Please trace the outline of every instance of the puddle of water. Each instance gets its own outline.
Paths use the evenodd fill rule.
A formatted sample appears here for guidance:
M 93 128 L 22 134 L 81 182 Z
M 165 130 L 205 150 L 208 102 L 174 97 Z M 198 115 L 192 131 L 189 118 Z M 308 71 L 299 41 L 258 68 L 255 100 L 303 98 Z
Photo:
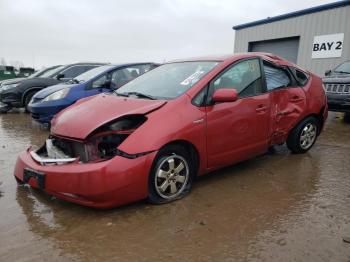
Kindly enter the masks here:
M 151 260 L 212 261 L 262 261 L 284 261 L 288 260 L 305 261 L 348 261 L 350 257 L 350 244 L 343 242 L 343 238 L 350 235 L 350 126 L 332 114 L 323 133 L 312 150 L 305 155 L 293 155 L 283 146 L 276 148 L 275 152 L 215 172 L 198 179 L 190 195 L 183 199 L 167 205 L 154 206 L 143 201 L 128 206 L 106 211 L 99 211 L 61 201 L 28 187 L 17 187 L 12 174 L 17 155 L 30 144 L 41 146 L 49 132 L 33 124 L 29 116 L 23 113 L 13 113 L 0 116 L 0 179 L 3 183 L 0 187 L 0 256 L 2 261 L 26 260 L 81 261 L 90 260 L 147 261 Z

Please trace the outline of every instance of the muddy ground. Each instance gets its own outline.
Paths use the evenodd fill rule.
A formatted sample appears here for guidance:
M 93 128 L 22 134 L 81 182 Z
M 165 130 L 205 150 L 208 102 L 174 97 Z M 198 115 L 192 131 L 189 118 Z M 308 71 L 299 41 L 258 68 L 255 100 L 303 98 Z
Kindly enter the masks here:
M 343 121 L 340 114 L 331 114 L 325 130 L 311 151 L 303 155 L 291 155 L 285 146 L 276 147 L 276 151 L 202 177 L 195 184 L 192 193 L 184 199 L 170 204 L 158 206 L 151 205 L 144 201 L 124 207 L 106 211 L 99 211 L 64 202 L 27 187 L 18 187 L 12 175 L 17 155 L 30 144 L 41 145 L 49 133 L 33 123 L 29 116 L 23 113 L 10 113 L 0 116 L 0 210 L 0 261 L 152 261 L 350 261 L 350 244 L 345 242 L 346 238 L 350 238 L 350 125 Z

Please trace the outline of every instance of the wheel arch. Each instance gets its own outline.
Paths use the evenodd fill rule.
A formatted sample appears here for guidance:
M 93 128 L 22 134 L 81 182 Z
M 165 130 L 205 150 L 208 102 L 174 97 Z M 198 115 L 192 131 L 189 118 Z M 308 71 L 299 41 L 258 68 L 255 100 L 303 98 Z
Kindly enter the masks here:
M 25 101 L 27 95 L 32 92 L 34 91 L 38 91 L 37 92 L 43 89 L 42 87 L 32 87 L 28 89 L 22 94 L 21 103 L 23 106 Z
M 298 124 L 305 119 L 309 117 L 314 117 L 317 121 L 319 125 L 318 127 L 317 134 L 318 135 L 320 135 L 322 128 L 323 128 L 325 119 L 324 119 L 323 115 L 325 108 L 326 107 L 322 107 L 322 108 L 319 113 L 313 113 L 309 114 L 299 121 Z
M 187 151 L 188 151 L 194 164 L 195 172 L 196 176 L 198 173 L 198 171 L 200 163 L 200 157 L 199 152 L 195 145 L 192 143 L 186 140 L 178 139 L 179 140 L 174 140 L 169 142 L 162 146 L 159 150 L 171 145 L 177 145 L 182 147 Z
M 324 124 L 323 111 L 324 113 L 325 107 L 323 107 L 319 113 L 311 113 L 306 115 L 297 122 L 295 124 L 293 128 L 289 131 L 288 136 L 292 131 L 295 128 L 303 121 L 307 118 L 312 117 L 316 119 L 319 125 L 318 127 L 317 134 L 318 135 L 319 135 L 321 131 Z

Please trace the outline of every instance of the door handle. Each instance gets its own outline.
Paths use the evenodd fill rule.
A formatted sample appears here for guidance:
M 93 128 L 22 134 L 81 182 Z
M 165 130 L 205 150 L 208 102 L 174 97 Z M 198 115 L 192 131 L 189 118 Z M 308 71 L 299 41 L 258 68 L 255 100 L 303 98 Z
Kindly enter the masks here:
M 263 112 L 267 110 L 267 107 L 264 105 L 260 105 L 256 108 L 256 112 Z
M 294 97 L 290 98 L 290 101 L 293 102 L 300 102 L 300 101 L 304 100 L 304 98 L 297 96 L 293 96 Z

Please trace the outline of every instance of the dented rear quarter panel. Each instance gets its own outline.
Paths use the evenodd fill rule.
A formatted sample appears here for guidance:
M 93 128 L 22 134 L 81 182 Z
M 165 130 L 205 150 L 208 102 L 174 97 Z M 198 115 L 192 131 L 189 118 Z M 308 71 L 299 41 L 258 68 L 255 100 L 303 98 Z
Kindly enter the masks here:
M 307 111 L 311 114 L 320 114 L 322 109 L 326 107 L 327 105 L 327 101 L 325 92 L 323 88 L 323 84 L 322 79 L 318 76 L 314 74 L 310 73 L 310 79 L 307 85 L 302 88 L 306 91 L 307 103 Z

